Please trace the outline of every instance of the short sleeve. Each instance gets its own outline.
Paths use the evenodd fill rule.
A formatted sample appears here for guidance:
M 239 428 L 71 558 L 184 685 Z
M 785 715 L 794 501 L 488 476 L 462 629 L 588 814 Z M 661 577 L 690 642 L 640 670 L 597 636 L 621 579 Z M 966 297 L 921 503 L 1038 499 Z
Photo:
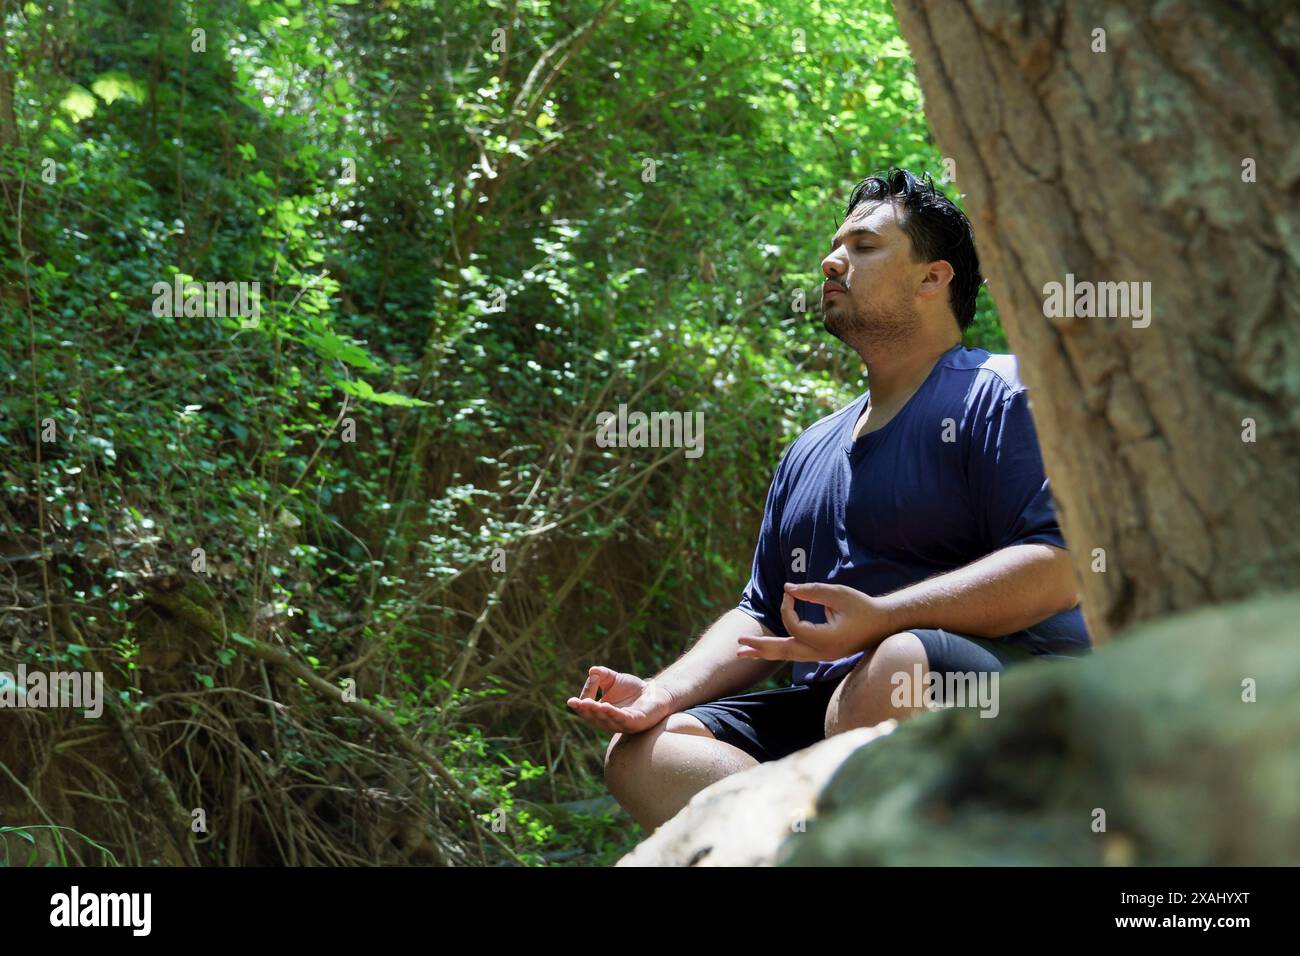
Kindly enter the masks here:
M 1027 390 L 1021 389 L 999 400 L 988 413 L 977 418 L 972 433 L 968 471 L 975 506 L 979 514 L 982 537 L 991 551 L 1016 544 L 1043 543 L 1064 549 L 1066 545 L 1056 515 L 1029 406 Z
M 753 558 L 750 579 L 744 590 L 738 607 L 779 636 L 788 636 L 781 618 L 780 611 L 786 580 L 786 564 L 780 542 L 781 515 L 786 493 L 785 482 L 785 461 L 789 454 L 788 449 L 773 477 L 768 492 L 760 530 Z

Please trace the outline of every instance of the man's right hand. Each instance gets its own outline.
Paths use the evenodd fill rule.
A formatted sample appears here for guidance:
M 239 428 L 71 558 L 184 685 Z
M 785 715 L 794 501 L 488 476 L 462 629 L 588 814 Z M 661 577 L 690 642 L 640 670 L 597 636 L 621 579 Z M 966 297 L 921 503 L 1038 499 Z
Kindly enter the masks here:
M 612 733 L 637 733 L 653 726 L 675 711 L 671 696 L 653 681 L 645 681 L 631 674 L 617 672 L 603 666 L 593 666 L 579 696 L 568 698 L 567 705 L 586 721 Z M 601 700 L 594 699 L 598 690 L 601 694 Z

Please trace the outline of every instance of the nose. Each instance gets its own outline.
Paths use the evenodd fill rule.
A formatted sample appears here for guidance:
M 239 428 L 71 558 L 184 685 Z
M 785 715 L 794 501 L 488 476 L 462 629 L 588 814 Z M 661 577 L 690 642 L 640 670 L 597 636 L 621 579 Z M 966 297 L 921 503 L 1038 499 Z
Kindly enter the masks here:
M 829 280 L 839 281 L 847 270 L 847 260 L 842 254 L 842 247 L 825 256 L 820 264 L 824 277 Z

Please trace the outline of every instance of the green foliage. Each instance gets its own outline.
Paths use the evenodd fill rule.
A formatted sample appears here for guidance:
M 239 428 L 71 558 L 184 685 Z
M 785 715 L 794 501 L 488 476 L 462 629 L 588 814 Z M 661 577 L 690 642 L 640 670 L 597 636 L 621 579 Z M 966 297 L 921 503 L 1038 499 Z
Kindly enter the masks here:
M 282 641 L 319 673 L 358 663 L 361 698 L 385 707 L 471 789 L 505 811 L 510 844 L 524 860 L 607 860 L 631 835 L 625 817 L 548 817 L 535 807 L 598 794 L 603 740 L 563 708 L 591 662 L 650 672 L 679 654 L 691 633 L 733 602 L 744 581 L 767 483 L 783 446 L 803 427 L 846 403 L 862 386 L 858 362 L 792 302 L 817 299 L 820 257 L 854 181 L 891 163 L 940 174 L 910 62 L 886 2 L 542 3 L 332 3 L 294 0 L 148 5 L 128 19 L 116 2 L 93 0 L 71 17 L 29 3 L 3 20 L 16 91 L 14 142 L 1 148 L 0 449 L 9 538 L 46 551 L 52 582 L 137 696 L 144 586 L 163 575 L 193 576 L 193 549 L 202 547 L 228 639 L 188 676 L 188 691 L 218 693 L 255 638 Z M 593 446 L 595 413 L 619 405 L 704 412 L 708 440 L 703 460 L 638 458 Z M 178 281 L 260 283 L 257 324 L 226 315 L 156 315 L 157 283 L 172 287 Z M 992 303 L 984 295 L 968 342 L 1006 348 Z M 44 33 L 62 38 L 68 57 L 41 56 Z M 38 442 L 44 420 L 53 419 L 57 441 Z M 206 30 L 206 52 L 194 52 L 193 27 Z
M 21 860 L 22 865 L 31 866 L 40 861 L 42 854 L 37 842 L 38 835 L 48 832 L 54 856 L 44 865 L 65 867 L 69 865 L 63 831 L 68 831 L 101 853 L 101 865 L 115 866 L 120 865 L 112 852 L 88 837 L 69 827 L 40 824 L 22 826 L 0 826 L 0 866 L 12 866 L 17 862 L 10 854 L 10 837 L 15 838 L 28 844 Z

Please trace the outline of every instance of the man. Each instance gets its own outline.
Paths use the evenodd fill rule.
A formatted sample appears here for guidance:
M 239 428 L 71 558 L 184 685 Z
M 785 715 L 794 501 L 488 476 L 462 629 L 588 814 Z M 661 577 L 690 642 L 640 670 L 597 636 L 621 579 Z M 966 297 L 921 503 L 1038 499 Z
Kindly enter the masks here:
M 896 691 L 915 675 L 990 675 L 1032 656 L 1060 658 L 1088 652 L 1090 644 L 1077 603 L 1071 565 L 1055 515 L 1016 358 L 962 347 L 961 334 L 973 321 L 981 278 L 970 223 L 931 183 L 897 169 L 859 183 L 824 261 L 823 313 L 825 328 L 857 351 L 867 366 L 869 392 L 804 431 L 785 452 L 770 487 L 750 579 L 738 607 L 722 616 L 685 655 L 651 681 L 596 666 L 570 707 L 586 720 L 615 734 L 606 755 L 606 782 L 617 799 L 648 831 L 670 818 L 698 791 L 729 774 L 794 752 L 833 734 L 924 710 L 923 698 Z M 794 662 L 791 687 L 742 694 L 788 662 Z

